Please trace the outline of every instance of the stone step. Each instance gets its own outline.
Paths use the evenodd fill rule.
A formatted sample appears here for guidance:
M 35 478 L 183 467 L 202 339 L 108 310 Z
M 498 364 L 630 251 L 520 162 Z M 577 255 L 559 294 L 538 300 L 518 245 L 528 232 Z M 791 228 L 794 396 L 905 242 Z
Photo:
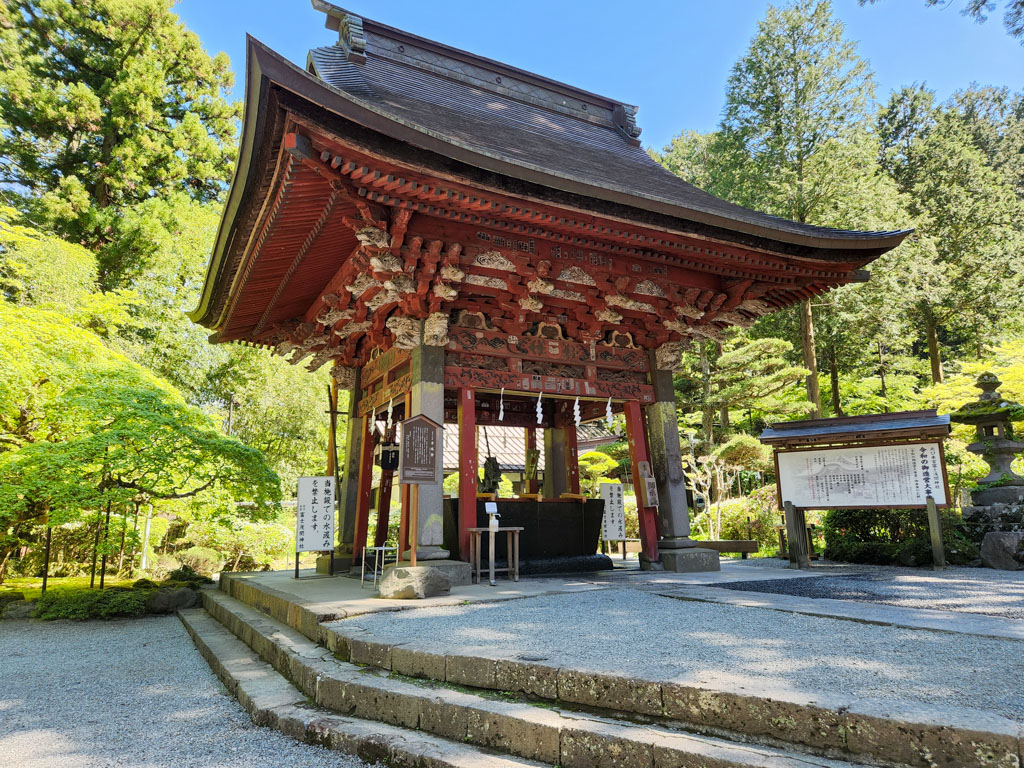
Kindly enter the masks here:
M 397 768 L 544 768 L 542 763 L 494 753 L 471 744 L 455 742 L 423 732 L 358 718 L 345 717 L 310 704 L 307 698 L 239 639 L 202 609 L 185 609 L 177 612 L 201 654 L 224 685 L 239 701 L 256 724 L 274 728 L 295 739 L 356 756 L 371 763 L 381 762 Z
M 455 653 L 436 653 L 417 649 L 413 643 L 391 644 L 360 626 L 356 617 L 349 620 L 326 620 L 319 625 L 318 636 L 340 660 L 416 678 L 549 700 L 561 707 L 583 708 L 616 719 L 648 718 L 673 728 L 784 747 L 795 745 L 811 752 L 862 761 L 933 768 L 946 765 L 961 768 L 1020 768 L 1024 763 L 1024 728 L 1019 723 L 982 711 L 944 706 L 900 705 L 884 702 L 834 698 L 824 690 L 813 701 L 792 692 L 758 688 L 757 680 L 745 681 L 745 692 L 717 690 L 686 683 L 655 680 L 555 666 L 521 658 L 488 658 Z
M 499 694 L 455 688 L 449 684 L 415 680 L 342 661 L 298 631 L 220 592 L 204 591 L 205 609 L 319 706 L 340 714 L 428 732 L 440 737 L 566 768 L 678 768 L 702 766 L 709 768 L 847 768 L 861 764 L 823 757 L 789 748 L 782 749 L 686 732 L 654 723 L 639 723 L 547 705 L 542 706 Z

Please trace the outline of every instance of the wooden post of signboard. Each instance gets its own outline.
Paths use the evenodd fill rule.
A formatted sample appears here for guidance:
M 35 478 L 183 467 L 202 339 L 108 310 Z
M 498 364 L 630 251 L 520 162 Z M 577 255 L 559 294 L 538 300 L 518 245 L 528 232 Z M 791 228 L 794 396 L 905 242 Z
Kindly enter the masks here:
M 421 413 L 402 421 L 402 439 L 400 452 L 399 481 L 411 487 L 408 523 L 410 551 L 410 566 L 417 566 L 417 548 L 419 536 L 418 521 L 418 510 L 420 499 L 419 484 L 440 484 L 441 445 L 441 425 Z
M 929 495 L 926 500 L 926 504 L 933 557 L 933 570 L 943 570 L 946 564 L 945 562 L 942 527 L 941 519 L 933 497 Z
M 788 550 L 791 569 L 805 569 L 810 567 L 806 529 L 806 519 L 804 509 L 795 507 L 789 500 L 784 502 L 787 532 L 789 543 Z

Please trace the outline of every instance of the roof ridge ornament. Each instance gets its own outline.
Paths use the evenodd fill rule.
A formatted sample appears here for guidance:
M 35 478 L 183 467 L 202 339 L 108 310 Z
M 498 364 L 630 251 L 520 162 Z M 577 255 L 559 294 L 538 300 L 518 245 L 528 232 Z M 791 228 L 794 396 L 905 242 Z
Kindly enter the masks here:
M 637 146 L 641 145 L 639 138 L 641 134 L 642 130 L 636 122 L 637 107 L 621 103 L 616 105 L 613 111 L 613 120 L 618 128 L 626 137 L 630 144 Z
M 366 59 L 365 53 L 366 45 L 366 39 L 364 31 L 362 18 L 346 11 L 339 19 L 339 44 L 345 51 L 347 60 L 354 63 L 364 63 Z

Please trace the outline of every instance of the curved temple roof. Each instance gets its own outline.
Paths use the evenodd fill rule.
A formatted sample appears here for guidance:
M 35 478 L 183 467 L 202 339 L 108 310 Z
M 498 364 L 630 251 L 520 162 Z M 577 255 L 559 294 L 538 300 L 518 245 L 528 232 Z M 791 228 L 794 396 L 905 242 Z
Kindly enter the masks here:
M 857 232 L 804 224 L 762 213 L 720 199 L 680 179 L 651 158 L 640 146 L 634 107 L 361 18 L 363 49 L 354 55 L 345 41 L 345 24 L 359 17 L 322 0 L 313 0 L 314 7 L 328 13 L 328 27 L 342 31 L 339 44 L 311 50 L 308 61 L 310 71 L 344 96 L 459 149 L 475 152 L 483 168 L 488 158 L 503 164 L 493 170 L 516 166 L 549 175 L 550 186 L 568 183 L 573 192 L 585 185 L 587 194 L 648 207 L 653 203 L 665 204 L 664 212 L 810 246 L 875 247 L 884 242 L 891 247 L 899 243 L 909 231 Z
M 686 233 L 809 262 L 835 262 L 841 270 L 857 269 L 900 243 L 910 231 L 867 232 L 845 231 L 788 221 L 723 201 L 676 177 L 649 157 L 640 145 L 635 107 L 361 18 L 322 0 L 311 0 L 327 17 L 327 26 L 339 33 L 337 44 L 310 50 L 305 72 L 250 37 L 248 55 L 246 108 L 240 156 L 201 300 L 192 319 L 218 328 L 226 292 L 234 291 L 242 241 L 251 237 L 239 211 L 259 206 L 260 179 L 268 180 L 266 143 L 274 140 L 268 95 L 274 89 L 402 147 L 421 151 L 416 161 L 442 174 L 454 175 L 482 185 L 666 232 Z

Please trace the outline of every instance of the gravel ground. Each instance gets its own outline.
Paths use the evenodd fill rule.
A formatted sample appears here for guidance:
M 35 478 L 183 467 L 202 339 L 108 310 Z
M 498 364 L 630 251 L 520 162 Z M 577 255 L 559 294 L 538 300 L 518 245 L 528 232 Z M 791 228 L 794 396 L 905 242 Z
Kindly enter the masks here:
M 235 768 L 278 768 L 282 766 L 365 768 L 363 761 L 295 741 L 271 729 L 255 727 L 248 716 L 212 674 L 177 618 L 164 617 L 121 621 L 76 623 L 68 622 L 2 621 L 0 630 L 0 766 L 78 768 L 191 766 Z
M 741 692 L 769 688 L 780 694 L 799 693 L 819 701 L 822 694 L 888 702 L 940 704 L 983 710 L 1024 722 L 1024 691 L 1019 682 L 1024 674 L 1024 643 L 983 637 L 912 630 L 757 609 L 677 600 L 630 589 L 610 589 L 490 603 L 415 609 L 357 617 L 342 623 L 364 627 L 384 640 L 442 653 L 457 648 L 460 653 L 493 657 L 519 657 L 577 669 L 624 673 L 647 679 L 698 683 L 711 688 Z
M 862 601 L 905 607 L 991 615 L 1014 619 L 1024 619 L 1024 572 L 995 571 L 987 569 L 951 568 L 941 572 L 885 567 L 849 567 L 840 572 L 844 575 L 828 575 L 811 578 L 723 583 L 714 586 L 728 589 L 809 597 Z

